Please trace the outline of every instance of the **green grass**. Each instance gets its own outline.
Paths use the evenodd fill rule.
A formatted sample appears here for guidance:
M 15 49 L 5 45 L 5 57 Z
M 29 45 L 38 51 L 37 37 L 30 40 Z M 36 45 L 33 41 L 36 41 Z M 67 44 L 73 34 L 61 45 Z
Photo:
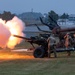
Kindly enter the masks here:
M 20 60 L 22 59 L 18 60 L 11 60 L 0 62 L 0 75 L 75 75 L 75 58 L 69 57 L 65 57 L 67 58 L 50 58 L 52 59 L 48 58 L 38 59 L 32 58 L 34 59 L 30 59 Z
M 58 57 L 59 58 L 41 58 L 37 59 L 37 58 L 26 59 L 22 59 L 8 60 L 0 60 L 0 75 L 75 75 L 75 52 L 72 52 L 72 54 L 69 58 L 66 53 L 67 52 L 63 53 L 57 53 Z M 29 48 L 32 46 L 28 43 L 22 42 L 22 43 L 16 46 L 15 49 L 22 48 Z M 27 55 L 29 54 L 25 53 L 23 53 Z

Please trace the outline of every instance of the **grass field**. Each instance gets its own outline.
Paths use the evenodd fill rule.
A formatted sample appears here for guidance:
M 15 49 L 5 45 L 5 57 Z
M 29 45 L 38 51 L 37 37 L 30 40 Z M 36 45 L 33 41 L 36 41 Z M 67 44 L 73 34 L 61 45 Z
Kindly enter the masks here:
M 75 75 L 75 52 L 72 52 L 71 56 L 67 56 L 67 54 L 65 53 L 60 53 L 56 54 L 59 56 L 56 58 L 38 58 L 38 59 L 33 57 L 32 58 L 30 54 L 30 58 L 25 58 L 21 59 L 23 58 L 16 59 L 18 58 L 13 59 L 9 58 L 11 59 L 5 59 L 7 60 L 1 59 L 0 60 L 0 75 Z M 16 46 L 15 49 L 20 48 L 28 48 L 29 44 L 25 45 L 27 44 L 22 43 L 22 44 Z M 11 58 L 14 58 L 15 56 L 16 55 L 12 53 L 11 53 L 8 55 L 13 55 L 14 57 Z M 29 55 L 27 53 L 23 53 L 24 56 Z M 6 54 L 6 53 L 7 52 L 3 53 Z M 7 56 L 3 57 L 6 58 L 6 57 Z
M 68 57 L 70 58 L 54 58 L 48 59 L 50 58 L 37 59 L 33 58 L 35 59 L 23 59 L 9 60 L 0 62 L 0 75 L 75 75 L 75 58 L 74 58 Z

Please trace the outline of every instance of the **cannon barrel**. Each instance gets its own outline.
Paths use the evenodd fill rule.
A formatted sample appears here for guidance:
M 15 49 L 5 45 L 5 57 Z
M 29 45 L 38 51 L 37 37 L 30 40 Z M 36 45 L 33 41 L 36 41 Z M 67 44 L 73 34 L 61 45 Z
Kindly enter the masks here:
M 52 32 L 54 34 L 56 34 L 66 32 L 74 32 L 75 31 L 75 27 L 71 28 L 67 28 L 63 29 L 57 27 L 53 29 Z
M 47 45 L 47 41 L 45 39 L 41 38 L 32 37 L 28 38 L 21 36 L 17 35 L 13 35 L 14 37 L 21 38 L 32 44 L 33 43 L 40 45 Z
M 72 28 L 62 29 L 58 31 L 62 32 L 66 32 L 75 31 L 75 28 L 74 27 Z
M 26 40 L 30 40 L 32 39 L 21 36 L 17 35 L 13 35 L 14 37 L 21 38 Z

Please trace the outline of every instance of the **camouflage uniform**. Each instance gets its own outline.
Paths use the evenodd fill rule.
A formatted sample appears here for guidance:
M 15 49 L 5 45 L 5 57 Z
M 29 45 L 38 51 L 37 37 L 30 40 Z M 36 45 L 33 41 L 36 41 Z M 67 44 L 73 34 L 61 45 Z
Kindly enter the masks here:
M 51 36 L 47 39 L 48 45 L 48 56 L 50 59 L 51 55 L 51 48 L 50 50 L 51 45 L 54 45 L 56 41 L 54 37 L 52 36 Z M 56 52 L 54 48 L 54 54 L 56 58 Z

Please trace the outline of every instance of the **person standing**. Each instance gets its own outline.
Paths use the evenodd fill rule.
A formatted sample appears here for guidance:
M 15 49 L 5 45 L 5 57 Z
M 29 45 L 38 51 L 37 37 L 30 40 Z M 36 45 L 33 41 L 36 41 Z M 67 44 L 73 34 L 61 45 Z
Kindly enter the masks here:
M 51 56 L 51 46 L 53 46 L 53 48 L 56 42 L 55 38 L 53 36 L 49 36 L 47 40 L 48 44 L 48 58 L 52 57 Z M 53 50 L 55 57 L 57 57 L 55 49 Z
M 65 43 L 66 44 L 64 44 L 67 50 L 68 47 L 69 49 L 70 41 L 70 37 L 69 33 L 66 33 L 65 37 L 64 35 Z M 71 53 L 70 51 L 67 51 L 68 55 L 69 57 Z

